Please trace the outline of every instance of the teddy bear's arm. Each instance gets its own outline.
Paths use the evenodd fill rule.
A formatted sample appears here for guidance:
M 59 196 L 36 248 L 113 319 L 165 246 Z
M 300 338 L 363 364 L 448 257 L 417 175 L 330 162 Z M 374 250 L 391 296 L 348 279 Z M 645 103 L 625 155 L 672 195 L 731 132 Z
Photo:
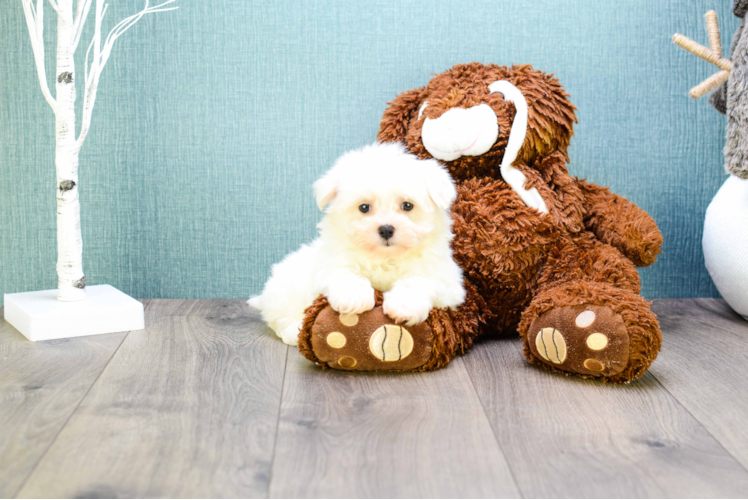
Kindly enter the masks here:
M 655 262 L 657 256 L 661 251 L 663 240 L 661 233 L 652 217 L 636 205 L 624 198 L 611 192 L 606 188 L 582 180 L 578 180 L 579 187 L 584 195 L 584 207 L 585 211 L 584 220 L 585 227 L 596 235 L 598 239 L 616 248 L 637 266 L 648 266 Z

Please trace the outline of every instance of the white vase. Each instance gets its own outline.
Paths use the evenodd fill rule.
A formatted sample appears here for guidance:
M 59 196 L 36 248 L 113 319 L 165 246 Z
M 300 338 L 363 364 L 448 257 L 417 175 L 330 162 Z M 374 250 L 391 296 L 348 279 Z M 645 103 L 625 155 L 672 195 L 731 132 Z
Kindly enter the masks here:
M 731 175 L 719 190 L 706 211 L 703 241 L 703 249 L 707 268 L 718 290 L 727 303 L 737 312 L 748 320 L 748 181 Z

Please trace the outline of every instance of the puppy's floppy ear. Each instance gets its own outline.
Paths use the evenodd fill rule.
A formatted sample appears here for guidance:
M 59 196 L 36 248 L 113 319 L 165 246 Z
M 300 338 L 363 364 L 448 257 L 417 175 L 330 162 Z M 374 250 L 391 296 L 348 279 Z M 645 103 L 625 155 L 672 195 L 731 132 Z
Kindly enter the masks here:
M 431 159 L 418 161 L 424 164 L 426 187 L 429 196 L 436 206 L 443 210 L 448 210 L 456 198 L 457 194 L 453 179 L 444 167 L 436 160 Z
M 330 203 L 336 196 L 338 187 L 338 178 L 335 167 L 329 171 L 321 178 L 314 183 L 313 188 L 315 195 L 317 205 L 320 210 L 324 209 L 326 205 Z

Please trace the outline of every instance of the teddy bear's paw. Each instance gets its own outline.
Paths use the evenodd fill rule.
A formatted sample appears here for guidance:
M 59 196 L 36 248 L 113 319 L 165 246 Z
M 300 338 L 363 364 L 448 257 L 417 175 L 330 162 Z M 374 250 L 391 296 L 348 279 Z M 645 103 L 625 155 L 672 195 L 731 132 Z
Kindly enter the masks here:
M 406 371 L 415 370 L 424 365 L 432 357 L 432 330 L 426 322 L 410 326 L 398 324 L 383 312 L 383 308 L 379 306 L 362 314 L 339 314 L 328 306 L 319 313 L 311 329 L 311 346 L 314 354 L 320 362 L 331 368 L 362 371 Z
M 581 305 L 554 308 L 538 317 L 532 322 L 527 334 L 527 343 L 530 350 L 539 362 L 563 371 L 593 377 L 608 377 L 621 373 L 628 365 L 630 341 L 627 329 L 622 318 L 607 306 Z

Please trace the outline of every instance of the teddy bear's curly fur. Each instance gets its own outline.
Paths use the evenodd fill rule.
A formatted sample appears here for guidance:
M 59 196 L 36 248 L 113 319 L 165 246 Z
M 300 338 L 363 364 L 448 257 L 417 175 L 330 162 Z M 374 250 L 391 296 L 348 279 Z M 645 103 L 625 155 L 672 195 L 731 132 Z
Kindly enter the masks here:
M 426 117 L 434 120 L 450 109 L 488 104 L 497 116 L 500 134 L 491 148 L 480 156 L 463 156 L 444 163 L 457 183 L 458 197 L 453 207 L 454 229 L 453 255 L 464 271 L 468 295 L 467 303 L 457 311 L 433 311 L 429 320 L 430 336 L 416 335 L 415 342 L 431 345 L 433 355 L 416 370 L 436 369 L 448 363 L 456 354 L 464 352 L 479 334 L 520 332 L 527 360 L 556 371 L 613 382 L 628 382 L 642 375 L 656 357 L 662 343 L 658 322 L 640 293 L 640 282 L 635 266 L 648 266 L 656 260 L 663 238 L 652 218 L 634 204 L 604 188 L 569 175 L 567 150 L 576 120 L 575 109 L 558 80 L 527 65 L 505 67 L 472 63 L 458 65 L 434 77 L 426 86 L 400 93 L 384 112 L 378 140 L 403 142 L 408 150 L 422 158 L 431 158 L 420 134 Z M 488 89 L 490 83 L 506 79 L 521 91 L 528 105 L 528 130 L 514 165 L 528 178 L 524 188 L 537 188 L 547 207 L 547 215 L 527 206 L 503 179 L 499 169 L 517 110 L 514 104 Z M 318 356 L 326 333 L 340 326 L 315 321 L 327 304 L 322 296 L 308 311 L 300 336 L 300 350 L 311 360 L 325 367 L 349 369 L 401 369 L 396 363 L 362 362 L 358 368 L 336 364 L 337 351 L 323 360 Z M 370 330 L 347 334 L 372 335 Z

